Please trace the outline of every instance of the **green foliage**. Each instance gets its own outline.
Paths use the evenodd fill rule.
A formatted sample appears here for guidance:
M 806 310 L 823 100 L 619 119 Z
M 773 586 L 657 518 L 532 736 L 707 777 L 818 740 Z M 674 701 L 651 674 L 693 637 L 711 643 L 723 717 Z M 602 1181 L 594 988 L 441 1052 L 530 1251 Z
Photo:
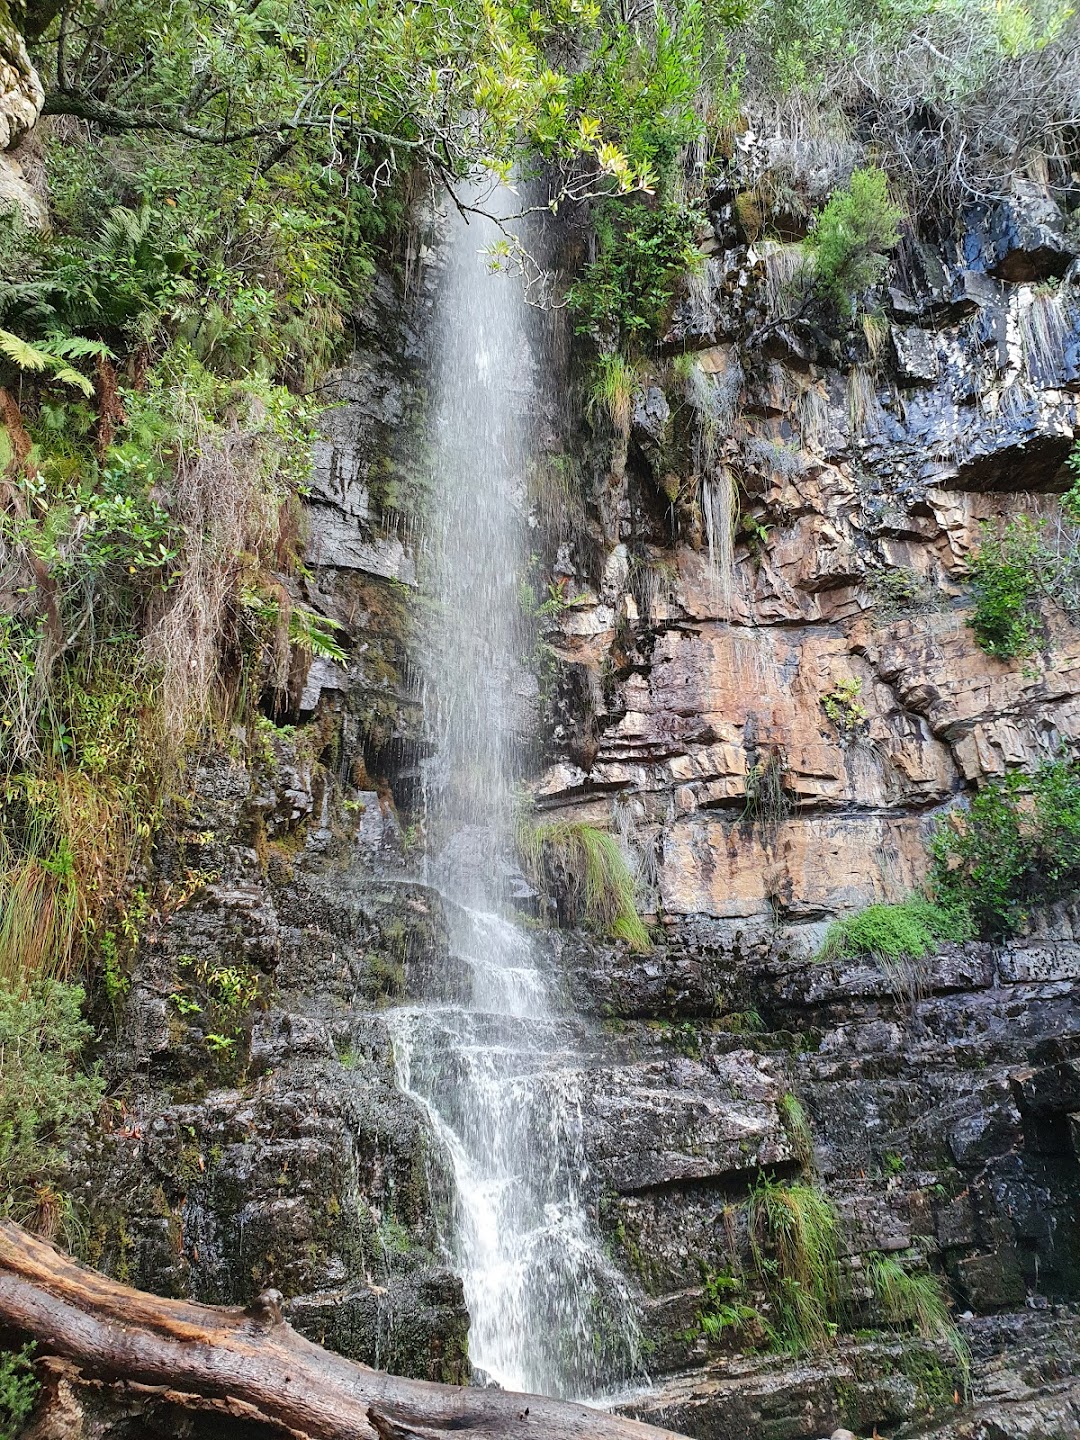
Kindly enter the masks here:
M 887 1323 L 895 1325 L 909 1325 L 924 1339 L 945 1344 L 951 1351 L 966 1381 L 970 1374 L 971 1362 L 970 1351 L 949 1310 L 942 1281 L 932 1273 L 909 1273 L 894 1257 L 878 1254 L 868 1257 L 867 1275 L 875 1300 Z
M 568 301 L 577 318 L 577 331 L 619 339 L 624 346 L 632 346 L 660 328 L 671 303 L 677 281 L 702 263 L 695 236 L 702 217 L 697 211 L 675 202 L 659 201 L 654 204 L 606 205 L 599 211 L 596 223 L 598 254 L 568 291 Z
M 943 942 L 966 940 L 972 936 L 972 921 L 962 897 L 955 895 L 943 896 L 938 886 L 940 904 L 916 895 L 898 904 L 874 904 L 856 914 L 834 922 L 829 927 L 817 958 L 823 960 L 868 956 L 886 960 L 895 960 L 907 957 L 918 959 L 938 949 Z
M 0 352 L 16 370 L 34 373 L 44 373 L 48 379 L 77 388 L 88 398 L 93 394 L 93 384 L 86 376 L 71 367 L 70 360 L 77 354 L 86 355 L 91 353 L 108 354 L 107 346 L 76 337 L 50 336 L 33 345 L 7 330 L 0 329 Z
M 1062 498 L 1062 507 L 1069 520 L 1074 524 L 1080 524 L 1080 440 L 1073 447 L 1066 460 L 1066 467 L 1074 478 L 1069 489 Z
M 789 1139 L 803 1169 L 808 1172 L 813 1169 L 814 1159 L 814 1144 L 812 1131 L 804 1108 L 797 1096 L 789 1092 L 782 1097 L 779 1106 L 781 1120 Z
M 787 769 L 784 756 L 779 747 L 773 746 L 764 756 L 748 767 L 745 779 L 745 800 L 744 816 L 761 823 L 767 828 L 773 828 L 785 821 L 791 813 L 793 806 L 792 797 L 787 784 Z
M 849 135 L 870 117 L 873 153 L 888 160 L 890 173 L 902 178 L 916 204 L 940 203 L 943 213 L 956 212 L 965 201 L 998 193 L 1017 164 L 1016 137 L 1021 128 L 1039 139 L 1040 152 L 1055 171 L 1075 157 L 1075 137 L 1058 134 L 1074 119 L 1078 68 L 1071 0 L 1004 0 L 996 5 L 973 0 L 883 0 L 868 7 L 857 0 L 761 0 L 740 39 L 748 60 L 742 89 L 751 105 L 770 106 L 797 132 L 813 118 L 813 136 L 832 148 L 842 166 Z M 911 117 L 932 117 L 933 136 Z M 813 169 L 821 165 L 821 149 L 814 148 Z M 811 174 L 796 177 L 812 185 Z M 778 170 L 785 168 L 781 146 Z
M 955 810 L 940 823 L 931 842 L 933 891 L 942 905 L 969 913 L 978 935 L 994 940 L 1017 932 L 1027 921 L 1033 908 L 1071 894 L 1080 884 L 1080 762 L 1066 754 L 1042 763 L 1031 777 L 1015 771 L 999 781 L 988 782 L 964 811 Z
M 598 409 L 604 411 L 617 431 L 624 436 L 629 432 L 632 405 L 634 394 L 638 384 L 638 371 L 619 351 L 601 354 L 596 360 L 588 398 L 588 406 L 590 413 Z
M 838 1220 L 832 1204 L 817 1187 L 803 1182 L 787 1185 L 765 1179 L 752 1192 L 747 1205 L 748 1230 L 754 1267 L 769 1300 L 762 1318 L 773 1349 L 799 1355 L 822 1344 L 835 1333 L 839 1291 L 837 1247 Z
M 1038 649 L 1040 630 L 1038 603 L 1038 565 L 1041 548 L 1039 530 L 1027 516 L 1012 520 L 998 535 L 989 523 L 984 525 L 981 544 L 971 561 L 972 592 L 975 602 L 971 623 L 977 642 L 984 651 L 1001 659 L 1029 656 Z
M 862 679 L 849 677 L 840 680 L 822 696 L 821 705 L 827 717 L 844 738 L 852 738 L 864 728 L 868 719 L 866 708 L 859 698 L 862 691 Z
M 0 1212 L 47 1233 L 55 1233 L 67 1222 L 70 1206 L 61 1189 L 66 1167 L 65 1152 L 72 1138 L 92 1121 L 103 1094 L 102 1077 L 81 1067 L 80 1052 L 93 1033 L 81 1016 L 83 992 L 79 987 L 44 978 L 17 990 L 0 984 Z
M 570 924 L 579 924 L 625 942 L 636 952 L 650 949 L 649 935 L 636 910 L 634 880 L 616 836 L 583 822 L 557 821 L 534 825 L 522 824 L 518 827 L 518 848 L 528 875 L 541 891 L 553 898 Z
M 40 1388 L 32 1367 L 35 1346 L 31 1343 L 18 1350 L 0 1350 L 0 1440 L 16 1440 L 33 1408 Z
M 742 1277 L 726 1271 L 709 1272 L 703 1268 L 702 1300 L 695 1319 L 695 1330 L 688 1339 L 701 1335 L 711 1343 L 719 1343 L 729 1331 L 737 1333 L 761 1320 L 758 1311 L 744 1300 L 745 1283 Z
M 807 241 L 807 250 L 813 261 L 815 284 L 846 315 L 854 314 L 860 295 L 880 281 L 887 267 L 886 255 L 898 244 L 900 212 L 889 198 L 887 180 L 883 170 L 872 168 L 854 170 L 847 189 L 835 191 L 819 215 Z

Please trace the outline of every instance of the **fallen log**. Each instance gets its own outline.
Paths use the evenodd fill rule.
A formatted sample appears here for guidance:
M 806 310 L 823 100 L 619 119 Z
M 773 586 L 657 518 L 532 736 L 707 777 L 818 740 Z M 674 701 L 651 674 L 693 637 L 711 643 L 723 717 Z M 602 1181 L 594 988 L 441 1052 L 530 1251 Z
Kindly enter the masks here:
M 395 1376 L 352 1362 L 303 1338 L 282 1318 L 276 1292 L 268 1292 L 245 1310 L 163 1298 L 125 1286 L 77 1262 L 10 1221 L 0 1223 L 0 1325 L 30 1335 L 44 1358 L 42 1369 L 54 1392 L 76 1380 L 99 1388 L 116 1386 L 131 1403 L 145 1407 L 158 1403 L 236 1420 L 248 1436 L 262 1426 L 267 1434 L 306 1440 L 472 1440 L 501 1436 L 509 1440 L 673 1440 L 673 1433 L 575 1403 L 492 1389 L 457 1387 Z

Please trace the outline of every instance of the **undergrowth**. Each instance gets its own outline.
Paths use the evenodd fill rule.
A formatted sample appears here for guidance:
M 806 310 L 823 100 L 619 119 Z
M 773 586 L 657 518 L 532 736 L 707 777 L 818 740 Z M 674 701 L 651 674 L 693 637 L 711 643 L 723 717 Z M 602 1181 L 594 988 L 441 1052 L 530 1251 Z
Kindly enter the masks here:
M 30 1226 L 51 1238 L 78 1223 L 64 1186 L 67 1147 L 74 1136 L 94 1118 L 103 1094 L 103 1081 L 97 1073 L 85 1069 L 79 1056 L 92 1031 L 81 1015 L 83 989 L 48 978 L 26 985 L 19 994 L 0 985 L 0 1212 Z
M 35 1345 L 29 1344 L 17 1350 L 0 1349 L 0 1440 L 16 1440 L 23 1430 L 24 1424 L 33 1409 L 40 1387 L 32 1368 Z

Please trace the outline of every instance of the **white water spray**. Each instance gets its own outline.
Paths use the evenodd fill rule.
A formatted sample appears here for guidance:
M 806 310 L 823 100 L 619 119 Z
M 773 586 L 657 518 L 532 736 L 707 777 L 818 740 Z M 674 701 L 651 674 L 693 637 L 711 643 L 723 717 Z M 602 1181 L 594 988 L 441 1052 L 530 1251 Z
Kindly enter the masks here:
M 637 1327 L 625 1283 L 605 1255 L 591 1208 L 582 1119 L 583 1025 L 559 1010 L 556 979 L 545 970 L 539 948 L 512 918 L 508 903 L 514 785 L 522 770 L 520 584 L 525 558 L 525 472 L 529 453 L 536 340 L 518 277 L 491 273 L 481 250 L 500 234 L 491 222 L 454 218 L 439 279 L 433 469 L 431 590 L 437 614 L 427 648 L 425 706 L 434 741 L 425 784 L 433 879 L 446 897 L 454 976 L 432 974 L 419 982 L 420 1002 L 389 1013 L 400 1086 L 422 1105 L 453 1169 L 456 1196 L 447 1249 L 462 1278 L 470 1317 L 470 1360 L 503 1387 L 555 1395 L 593 1396 L 637 1372 Z

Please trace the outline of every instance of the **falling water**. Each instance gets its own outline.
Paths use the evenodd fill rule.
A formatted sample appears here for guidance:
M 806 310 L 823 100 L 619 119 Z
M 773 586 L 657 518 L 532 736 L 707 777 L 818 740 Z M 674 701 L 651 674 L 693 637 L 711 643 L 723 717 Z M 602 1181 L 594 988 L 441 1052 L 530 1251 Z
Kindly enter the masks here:
M 434 735 L 426 782 L 430 875 L 446 898 L 453 972 L 418 977 L 419 1001 L 389 1014 L 400 1086 L 421 1103 L 452 1167 L 457 1195 L 446 1247 L 463 1280 L 470 1321 L 472 1363 L 504 1387 L 556 1395 L 587 1396 L 636 1372 L 636 1327 L 625 1285 L 605 1255 L 590 1209 L 582 1108 L 583 1026 L 559 1008 L 557 982 L 510 908 L 513 791 L 522 768 L 520 587 L 526 528 L 525 482 L 537 340 L 518 276 L 491 273 L 481 250 L 499 236 L 493 224 L 474 216 L 470 225 L 454 217 L 439 282 L 434 424 L 431 584 L 435 613 L 426 661 L 425 710 Z

